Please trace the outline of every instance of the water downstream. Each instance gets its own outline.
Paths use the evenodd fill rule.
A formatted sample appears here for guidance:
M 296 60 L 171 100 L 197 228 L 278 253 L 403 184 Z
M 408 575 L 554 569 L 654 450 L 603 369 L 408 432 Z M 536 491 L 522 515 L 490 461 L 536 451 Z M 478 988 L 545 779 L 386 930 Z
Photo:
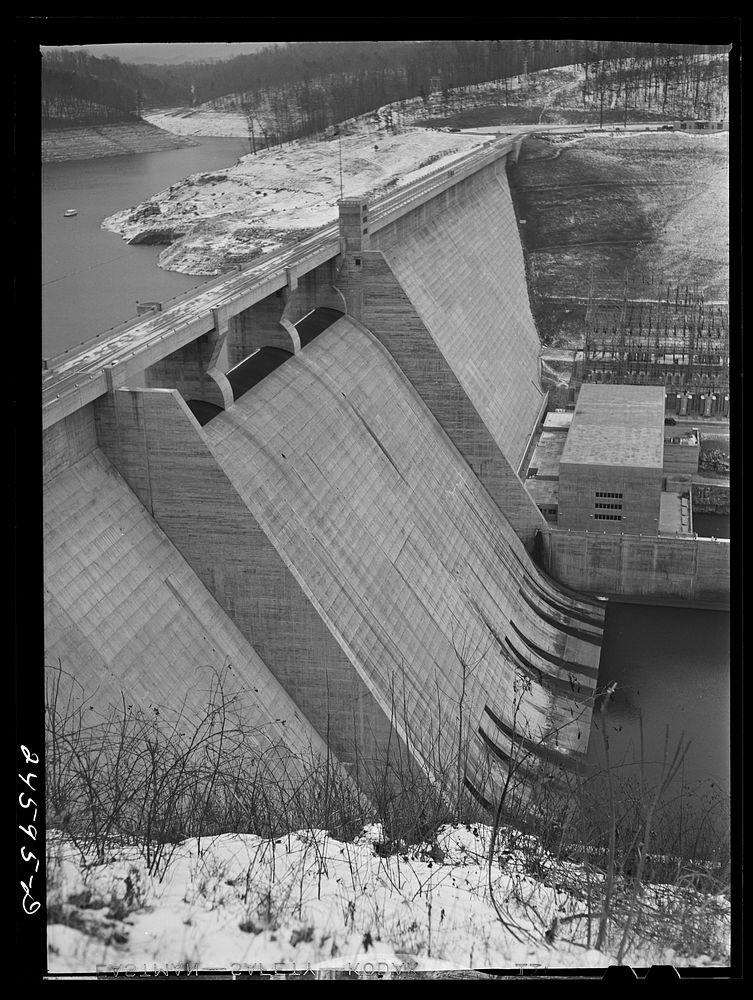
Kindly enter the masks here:
M 719 788 L 729 788 L 730 770 L 730 616 L 728 612 L 615 603 L 608 603 L 605 635 L 600 664 L 599 688 L 614 682 L 618 685 L 608 704 L 606 729 L 611 763 L 620 764 L 644 761 L 656 772 L 664 754 L 665 728 L 669 727 L 669 754 L 673 752 L 681 736 L 693 740 L 684 761 L 683 781 L 695 783 L 712 783 Z M 600 713 L 595 711 L 589 746 L 589 761 L 600 765 L 604 757 Z M 643 748 L 641 752 L 641 716 L 643 723 Z
M 248 151 L 248 144 L 240 139 L 200 138 L 197 146 L 158 152 L 46 164 L 42 165 L 42 310 L 43 316 L 42 357 L 53 356 L 135 316 L 137 301 L 164 300 L 205 282 L 207 277 L 183 275 L 158 268 L 157 261 L 161 247 L 129 246 L 120 236 L 100 229 L 102 220 L 116 212 L 138 204 L 191 174 L 231 166 Z M 75 217 L 63 218 L 68 208 L 78 209 Z

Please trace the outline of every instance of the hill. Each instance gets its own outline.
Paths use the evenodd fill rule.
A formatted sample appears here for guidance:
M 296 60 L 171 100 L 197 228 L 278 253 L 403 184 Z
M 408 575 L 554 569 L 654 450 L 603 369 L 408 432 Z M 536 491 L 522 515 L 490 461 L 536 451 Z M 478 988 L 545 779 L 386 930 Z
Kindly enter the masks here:
M 659 288 L 668 282 L 700 289 L 709 298 L 726 298 L 729 275 L 729 136 L 725 131 L 706 135 L 679 131 L 615 132 L 572 135 L 540 134 L 525 141 L 518 164 L 511 172 L 511 182 L 528 268 L 533 310 L 543 342 L 560 347 L 581 347 L 589 295 L 621 299 L 627 276 L 641 276 L 645 286 Z
M 593 121 L 582 130 L 558 135 L 557 122 L 598 116 L 599 90 L 584 94 L 586 72 L 583 66 L 572 66 L 434 93 L 390 104 L 343 122 L 339 135 L 331 128 L 314 137 L 276 145 L 272 142 L 277 104 L 271 99 L 251 112 L 210 105 L 149 113 L 149 122 L 177 135 L 248 136 L 250 155 L 220 174 L 193 177 L 157 195 L 149 203 L 105 221 L 104 225 L 130 239 L 157 229 L 172 246 L 161 255 L 161 266 L 190 273 L 216 273 L 229 263 L 245 264 L 261 252 L 334 220 L 341 155 L 345 194 L 377 193 L 423 165 L 484 140 L 488 134 L 532 130 L 511 178 L 527 258 L 532 301 L 539 331 L 546 343 L 569 344 L 583 317 L 592 270 L 613 276 L 610 294 L 621 293 L 625 268 L 651 270 L 677 281 L 722 285 L 727 281 L 728 236 L 727 141 L 723 136 L 658 131 L 663 95 L 645 93 L 642 106 L 632 109 L 629 120 L 649 122 L 644 130 L 626 134 L 620 124 L 603 133 Z M 701 94 L 708 82 L 708 106 L 721 113 L 727 103 L 726 60 L 700 55 L 668 83 L 666 110 L 678 111 L 686 81 L 690 100 L 692 69 Z M 614 93 L 626 83 L 617 66 L 613 79 Z M 613 107 L 613 115 L 624 119 L 624 112 Z M 580 296 L 582 309 L 572 305 Z
M 145 105 L 149 103 L 182 103 L 190 97 L 189 89 L 168 80 L 159 80 L 144 73 L 136 67 L 109 56 L 100 58 L 81 50 L 52 49 L 43 53 L 41 75 L 41 116 L 43 129 L 72 125 L 79 126 L 133 121 L 139 118 Z

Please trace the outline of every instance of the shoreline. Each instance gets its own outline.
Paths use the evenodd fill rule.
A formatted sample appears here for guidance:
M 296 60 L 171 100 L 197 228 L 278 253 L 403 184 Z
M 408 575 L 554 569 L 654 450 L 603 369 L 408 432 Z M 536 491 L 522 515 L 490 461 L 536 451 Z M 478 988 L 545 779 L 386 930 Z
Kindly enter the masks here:
M 41 130 L 41 158 L 43 164 L 76 160 L 87 160 L 122 155 L 129 155 L 183 148 L 198 145 L 193 139 L 168 132 L 144 120 L 138 122 L 109 124 L 98 126 L 74 126 L 57 129 Z

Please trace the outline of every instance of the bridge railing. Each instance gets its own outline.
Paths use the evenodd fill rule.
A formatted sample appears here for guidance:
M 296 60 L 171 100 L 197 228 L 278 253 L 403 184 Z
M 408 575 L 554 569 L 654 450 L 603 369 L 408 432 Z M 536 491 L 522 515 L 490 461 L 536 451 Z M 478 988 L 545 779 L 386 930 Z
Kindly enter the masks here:
M 49 370 L 79 354 L 84 354 L 101 343 L 109 337 L 115 337 L 143 324 L 154 317 L 154 313 L 137 315 L 111 327 L 57 354 L 43 359 L 43 368 Z M 160 302 L 163 312 L 179 304 L 183 301 L 188 301 L 208 290 L 227 281 L 228 277 L 228 270 L 222 274 L 199 282 L 195 286 Z

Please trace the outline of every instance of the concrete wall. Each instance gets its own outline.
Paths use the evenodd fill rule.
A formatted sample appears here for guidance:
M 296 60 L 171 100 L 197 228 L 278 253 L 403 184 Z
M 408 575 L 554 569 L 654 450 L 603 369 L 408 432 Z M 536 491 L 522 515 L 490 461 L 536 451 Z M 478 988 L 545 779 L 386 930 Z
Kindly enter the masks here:
M 94 410 L 94 404 L 88 404 L 46 429 L 43 434 L 43 477 L 45 484 L 86 455 L 92 452 L 97 446 Z
M 336 274 L 334 261 L 330 261 L 299 277 L 295 288 L 288 293 L 283 315 L 284 319 L 294 324 L 316 307 L 327 307 L 344 311 L 344 304 L 342 296 L 334 287 Z
M 281 324 L 287 298 L 287 289 L 282 290 L 256 303 L 239 314 L 229 318 L 227 342 L 227 370 L 237 365 L 256 350 L 264 346 L 277 347 L 292 353 L 300 346 L 294 342 L 290 332 Z
M 176 392 L 122 389 L 99 406 L 98 423 L 103 448 L 157 522 L 303 712 L 343 762 L 354 763 L 356 742 L 364 761 L 385 751 L 391 735 L 389 722 L 307 598 L 301 587 L 233 486 L 207 444 L 206 436 Z
M 730 605 L 730 542 L 708 539 L 651 537 L 626 534 L 618 535 L 550 528 L 541 535 L 542 547 L 541 564 L 555 579 L 570 587 L 585 593 L 696 603 L 725 607 Z
M 388 350 L 529 549 L 544 520 L 516 474 L 547 399 L 538 384 L 538 338 L 530 311 L 521 246 L 503 162 L 490 166 L 359 242 L 358 218 L 347 216 L 349 248 L 342 258 L 336 284 L 346 300 L 348 314 L 363 322 Z
M 298 766 L 290 754 L 303 754 L 303 764 L 326 758 L 326 748 L 321 738 L 151 517 L 102 452 L 96 448 L 51 479 L 44 492 L 45 634 L 46 663 L 74 675 L 89 704 L 106 713 L 110 706 L 122 707 L 121 692 L 132 707 L 151 714 L 156 706 L 168 726 L 184 704 L 188 722 L 201 719 L 209 704 L 209 687 L 221 674 L 228 699 L 237 699 L 229 714 L 240 711 L 251 742 L 263 749 L 268 762 L 275 745 L 283 758 L 281 765 L 294 776 Z
M 392 226 L 371 234 L 371 249 L 380 250 L 414 309 L 511 466 L 517 471 L 545 398 L 539 383 L 539 339 L 532 317 L 518 228 L 503 162 L 498 162 L 446 192 L 439 198 L 402 217 Z M 365 284 L 363 322 L 380 337 L 379 317 L 368 312 L 369 290 Z
M 576 530 L 588 530 L 611 533 L 650 534 L 658 532 L 662 470 L 656 469 L 563 462 L 559 465 L 559 492 L 558 527 Z M 596 514 L 618 516 L 622 520 L 597 519 Z M 622 494 L 615 497 L 597 496 L 597 493 Z
M 211 594 L 341 760 L 365 767 L 370 759 L 407 746 L 424 767 L 436 768 L 456 751 L 463 670 L 472 672 L 464 700 L 464 732 L 471 736 L 468 771 L 477 788 L 494 777 L 511 748 L 512 726 L 527 729 L 538 753 L 556 753 L 575 767 L 586 747 L 590 707 L 587 700 L 596 683 L 601 637 L 601 611 L 560 591 L 539 574 L 520 541 L 383 346 L 356 323 L 344 317 L 201 429 L 176 391 L 120 388 L 97 405 L 97 428 L 104 448 L 145 506 Z M 515 679 L 520 669 L 531 675 L 518 712 Z M 556 745 L 538 744 L 539 736 L 557 727 Z M 499 753 L 490 764 L 489 739 Z
M 177 389 L 186 400 L 194 399 L 209 402 L 224 408 L 229 401 L 226 393 L 223 392 L 224 381 L 221 372 L 217 372 L 216 377 L 210 374 L 215 365 L 223 345 L 219 343 L 220 337 L 216 330 L 198 338 L 177 351 L 147 368 L 144 373 L 143 385 L 147 387 Z
M 354 307 L 352 288 L 356 285 L 360 294 L 360 310 L 364 323 L 386 348 L 429 408 L 435 418 L 526 545 L 531 548 L 536 530 L 542 527 L 543 519 L 494 436 L 411 302 L 386 259 L 380 252 L 361 251 L 357 276 L 343 274 L 339 283 L 345 294 L 350 316 Z
M 690 444 L 686 441 L 665 439 L 663 468 L 665 473 L 693 474 L 697 472 L 700 452 L 699 444 Z
M 402 735 L 421 761 L 451 760 L 457 745 L 463 656 L 473 672 L 465 694 L 465 733 L 475 734 L 469 750 L 469 771 L 476 781 L 488 765 L 486 746 L 475 736 L 489 706 L 504 728 L 487 723 L 503 752 L 510 752 L 509 728 L 516 718 L 514 682 L 518 668 L 530 671 L 533 685 L 525 695 L 516 723 L 536 735 L 562 724 L 557 740 L 571 762 L 583 748 L 590 709 L 584 702 L 596 681 L 600 639 L 600 610 L 587 606 L 585 619 L 571 617 L 582 606 L 541 579 L 522 543 L 436 422 L 422 399 L 375 336 L 344 316 L 205 427 L 208 445 L 230 481 L 386 715 L 397 692 Z M 303 684 L 314 663 L 297 652 L 290 683 Z M 281 628 L 299 629 L 295 615 L 284 611 Z M 508 637 L 525 661 L 521 668 L 507 641 Z M 578 692 L 567 681 L 570 673 L 578 678 Z

